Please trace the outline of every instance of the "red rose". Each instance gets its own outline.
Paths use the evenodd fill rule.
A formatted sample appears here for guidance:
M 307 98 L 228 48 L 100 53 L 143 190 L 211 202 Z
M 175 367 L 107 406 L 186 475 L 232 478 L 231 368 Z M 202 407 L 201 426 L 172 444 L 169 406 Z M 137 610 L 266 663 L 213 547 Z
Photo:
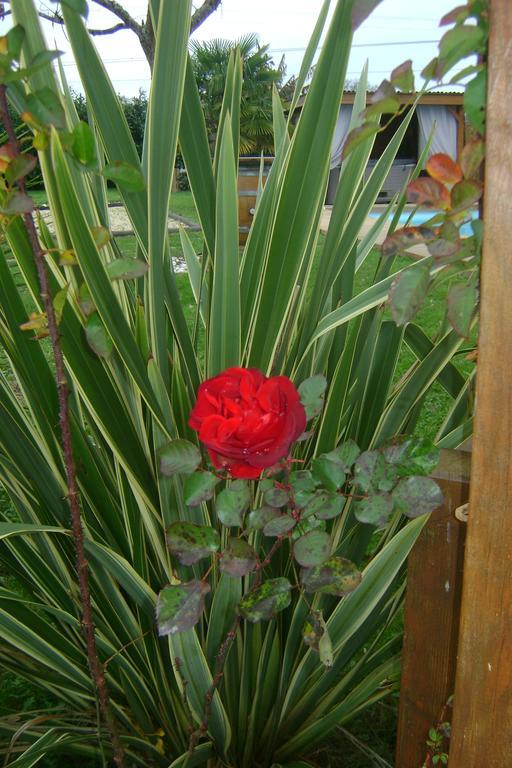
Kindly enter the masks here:
M 258 478 L 264 468 L 271 466 L 288 454 L 291 445 L 304 431 L 306 424 L 306 415 L 298 393 L 292 382 L 285 376 L 266 378 L 258 369 L 230 368 L 200 385 L 197 400 L 189 419 L 189 425 L 198 432 L 200 440 L 207 448 L 214 467 L 227 469 L 234 478 Z

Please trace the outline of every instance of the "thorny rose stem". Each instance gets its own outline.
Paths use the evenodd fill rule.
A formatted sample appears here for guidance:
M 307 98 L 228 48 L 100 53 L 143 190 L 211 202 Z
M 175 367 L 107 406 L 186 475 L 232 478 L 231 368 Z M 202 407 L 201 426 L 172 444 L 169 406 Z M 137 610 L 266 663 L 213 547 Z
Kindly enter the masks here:
M 228 653 L 232 644 L 235 639 L 241 620 L 241 616 L 238 612 L 235 617 L 234 621 L 220 647 L 216 657 L 216 662 L 214 675 L 211 684 L 205 694 L 205 701 L 203 713 L 203 718 L 199 727 L 190 734 L 188 751 L 189 755 L 193 752 L 201 737 L 207 733 L 214 695 L 222 680 L 224 675 L 224 668 Z M 264 560 L 258 563 L 254 583 L 247 594 L 249 594 L 254 591 L 261 585 L 262 571 L 270 562 L 277 551 L 282 545 L 284 541 L 289 536 L 284 535 L 277 538 Z M 180 671 L 179 673 L 185 693 L 187 682 Z M 179 671 L 180 665 L 179 659 L 175 660 L 178 662 L 177 668 Z M 207 578 L 203 575 L 203 579 Z
M 44 254 L 40 246 L 32 214 L 27 212 L 22 215 L 35 261 L 40 288 L 40 293 L 46 315 L 54 362 L 59 408 L 59 419 L 68 492 L 67 496 L 70 512 L 82 611 L 82 625 L 86 641 L 88 662 L 92 678 L 96 688 L 100 710 L 111 740 L 114 760 L 118 768 L 124 768 L 124 753 L 120 743 L 117 727 L 111 712 L 104 669 L 99 660 L 92 616 L 88 561 L 85 553 L 80 504 L 71 434 L 69 404 L 69 389 L 59 336 L 59 332 L 50 290 Z M 14 155 L 20 155 L 19 146 L 8 110 L 6 86 L 0 83 L 0 114 Z M 17 182 L 20 192 L 25 193 L 25 184 L 23 178 Z

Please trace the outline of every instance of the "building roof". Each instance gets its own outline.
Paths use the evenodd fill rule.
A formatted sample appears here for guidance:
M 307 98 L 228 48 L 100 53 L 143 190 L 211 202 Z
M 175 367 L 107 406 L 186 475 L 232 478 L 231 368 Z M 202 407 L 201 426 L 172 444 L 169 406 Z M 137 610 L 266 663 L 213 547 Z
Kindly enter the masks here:
M 457 107 L 462 107 L 464 102 L 464 93 L 460 91 L 441 91 L 425 93 L 421 97 L 419 103 L 426 105 L 443 105 Z M 398 92 L 397 95 L 400 104 L 412 103 L 416 97 L 418 93 L 408 93 Z M 354 104 L 355 90 L 348 90 L 343 92 L 341 104 Z M 305 96 L 301 96 L 296 107 L 301 110 L 304 102 Z M 371 100 L 372 92 L 367 93 L 367 100 Z

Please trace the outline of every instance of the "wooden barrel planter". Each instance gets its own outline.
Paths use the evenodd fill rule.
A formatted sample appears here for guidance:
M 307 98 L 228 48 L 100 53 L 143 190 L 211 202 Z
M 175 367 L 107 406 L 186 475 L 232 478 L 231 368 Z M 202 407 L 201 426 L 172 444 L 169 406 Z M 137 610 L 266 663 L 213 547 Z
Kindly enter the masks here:
M 245 244 L 254 216 L 260 171 L 262 161 L 260 157 L 241 157 L 239 161 L 238 184 L 239 239 L 239 243 L 241 246 Z M 270 156 L 263 159 L 263 166 L 262 183 L 265 184 L 273 159 Z

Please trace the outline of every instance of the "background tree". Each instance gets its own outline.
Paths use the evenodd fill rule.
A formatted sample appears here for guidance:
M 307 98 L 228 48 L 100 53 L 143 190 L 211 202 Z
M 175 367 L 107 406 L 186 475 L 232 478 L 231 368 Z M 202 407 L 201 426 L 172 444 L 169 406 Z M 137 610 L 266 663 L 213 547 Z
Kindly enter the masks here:
M 146 6 L 145 17 L 143 21 L 139 22 L 129 13 L 123 5 L 115 0 L 89 0 L 109 12 L 113 15 L 112 23 L 107 27 L 98 29 L 92 28 L 88 29 L 92 36 L 107 35 L 123 30 L 131 30 L 137 37 L 151 69 L 153 65 L 155 46 L 155 39 L 151 16 L 148 2 Z M 222 0 L 203 0 L 203 2 L 194 4 L 194 10 L 191 17 L 190 33 L 194 32 L 221 4 Z M 58 5 L 55 10 L 49 7 L 47 2 L 40 2 L 39 16 L 53 23 L 63 25 L 63 18 Z M 0 14 L 5 16 L 10 14 L 9 1 L 0 3 Z
M 193 67 L 204 111 L 211 146 L 215 144 L 218 123 L 224 91 L 228 61 L 231 51 L 238 45 L 243 63 L 243 80 L 241 104 L 240 139 L 240 151 L 242 155 L 265 153 L 273 153 L 272 100 L 272 91 L 274 83 L 279 90 L 283 84 L 285 73 L 284 57 L 277 67 L 268 52 L 268 45 L 260 46 L 257 35 L 248 34 L 235 41 L 220 39 L 202 42 L 192 41 L 190 45 Z

